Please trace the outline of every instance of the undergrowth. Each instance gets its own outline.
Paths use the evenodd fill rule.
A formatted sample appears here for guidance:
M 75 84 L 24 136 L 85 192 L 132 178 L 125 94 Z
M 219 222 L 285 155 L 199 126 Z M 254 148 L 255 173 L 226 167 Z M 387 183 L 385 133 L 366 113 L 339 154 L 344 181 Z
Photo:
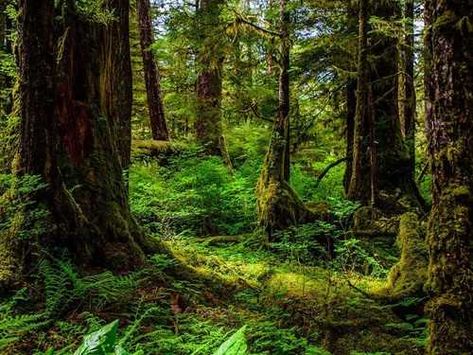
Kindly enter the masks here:
M 317 176 L 334 157 L 327 156 L 309 167 L 302 161 L 295 161 L 291 182 L 303 200 L 325 209 L 329 219 L 292 227 L 279 234 L 270 244 L 255 226 L 255 187 L 267 143 L 267 131 L 249 126 L 233 128 L 229 149 L 235 169 L 230 173 L 219 157 L 204 157 L 198 149 L 193 148 L 170 157 L 159 165 L 152 159 L 136 160 L 129 171 L 130 200 L 133 213 L 148 234 L 162 239 L 172 256 L 161 254 L 151 256 L 143 269 L 125 276 L 95 270 L 81 272 L 65 257 L 58 261 L 45 254 L 32 276 L 32 284 L 0 300 L 0 353 L 48 355 L 67 354 L 202 354 L 282 354 L 330 354 L 395 353 L 408 349 L 416 355 L 425 343 L 425 319 L 419 314 L 398 315 L 395 310 L 412 308 L 419 300 L 403 300 L 397 305 L 383 305 L 366 296 L 384 287 L 386 274 L 397 259 L 396 252 L 385 246 L 355 238 L 350 231 L 352 217 L 359 205 L 344 199 L 340 185 L 344 167 L 340 164 L 318 184 Z M 45 187 L 36 177 L 28 177 L 18 180 L 9 175 L 0 175 L 0 190 L 3 204 L 0 219 L 0 231 L 12 229 L 18 210 L 27 211 L 20 235 L 34 236 L 43 233 L 46 214 L 30 197 Z M 175 277 L 175 270 L 185 269 L 193 276 Z

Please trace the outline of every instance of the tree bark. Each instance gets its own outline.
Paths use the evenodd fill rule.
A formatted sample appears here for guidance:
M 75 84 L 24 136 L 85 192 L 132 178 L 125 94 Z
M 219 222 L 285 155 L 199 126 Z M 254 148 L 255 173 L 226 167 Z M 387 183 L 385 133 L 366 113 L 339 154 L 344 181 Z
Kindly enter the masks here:
M 355 125 L 356 107 L 356 101 L 357 79 L 348 79 L 345 90 L 346 96 L 346 158 L 346 167 L 344 175 L 344 186 L 345 192 L 347 195 L 350 183 L 353 167 L 352 162 L 354 161 L 350 158 L 353 156 L 354 136 Z
M 383 208 L 388 205 L 385 196 L 394 197 L 398 196 L 406 199 L 412 207 L 422 208 L 422 202 L 415 183 L 410 158 L 403 140 L 399 121 L 398 100 L 398 56 L 397 39 L 392 36 L 372 31 L 368 23 L 369 13 L 387 21 L 397 20 L 401 11 L 395 1 L 372 2 L 366 5 L 366 19 L 361 18 L 365 16 L 365 10 L 360 8 L 359 73 L 353 153 L 352 158 L 352 171 L 350 184 L 347 195 L 352 199 L 357 200 L 366 205 L 371 204 Z
M 350 198 L 368 203 L 370 194 L 370 186 L 371 167 L 369 159 L 369 152 L 370 150 L 368 136 L 369 138 L 369 105 L 368 101 L 369 85 L 368 40 L 368 19 L 369 17 L 367 0 L 360 0 L 359 5 L 359 27 L 358 60 L 358 74 L 356 96 L 356 107 L 354 119 L 353 140 L 353 145 L 351 150 L 352 156 L 351 162 L 348 165 L 352 168 L 347 196 Z
M 405 23 L 404 28 L 405 33 L 400 42 L 400 61 L 401 65 L 400 86 L 400 119 L 402 135 L 408 151 L 411 169 L 409 171 L 410 175 L 415 176 L 415 156 L 416 112 L 416 95 L 414 77 L 415 74 L 414 69 L 415 56 L 414 52 L 415 36 L 414 31 L 415 9 L 414 0 L 405 0 L 403 15 Z
M 165 118 L 164 108 L 160 83 L 160 75 L 153 53 L 150 48 L 154 41 L 151 16 L 150 4 L 149 0 L 138 0 L 137 8 L 140 36 L 140 40 L 145 78 L 148 106 L 152 136 L 153 140 L 158 140 L 165 141 L 169 140 L 169 134 Z
M 285 150 L 284 155 L 284 160 L 283 164 L 284 168 L 284 173 L 283 177 L 286 182 L 290 182 L 290 139 L 291 135 L 290 128 L 290 79 L 289 75 L 290 61 L 290 46 L 291 46 L 289 33 L 290 17 L 289 13 L 286 8 L 287 7 L 286 0 L 280 2 L 280 26 L 281 46 L 280 50 L 281 54 L 280 62 L 279 91 L 279 97 L 278 112 L 279 120 L 284 123 Z
M 74 3 L 68 2 L 62 18 L 56 17 L 54 1 L 20 0 L 19 38 L 21 42 L 19 47 L 21 114 L 21 137 L 17 170 L 17 175 L 39 175 L 48 185 L 47 190 L 37 195 L 37 200 L 49 210 L 52 231 L 36 241 L 28 241 L 25 249 L 16 251 L 31 254 L 31 246 L 36 245 L 39 251 L 46 249 L 50 252 L 65 247 L 78 264 L 84 266 L 101 266 L 117 269 L 129 269 L 144 261 L 144 251 L 151 251 L 153 246 L 143 235 L 130 214 L 122 167 L 127 154 L 125 144 L 130 138 L 129 94 L 131 90 L 131 78 L 128 74 L 129 62 L 129 49 L 127 41 L 128 7 L 128 0 L 110 0 L 105 4 L 114 14 L 117 19 L 106 24 L 92 22 L 76 11 Z
M 227 149 L 223 133 L 222 114 L 221 110 L 222 92 L 222 78 L 224 55 L 217 44 L 213 43 L 220 27 L 220 9 L 225 0 L 201 0 L 198 11 L 200 16 L 200 31 L 203 37 L 203 41 L 197 58 L 199 69 L 196 88 L 197 94 L 197 115 L 195 123 L 195 130 L 197 139 L 204 147 L 207 154 L 221 156 L 231 169 L 231 161 Z
M 274 232 L 295 225 L 315 219 L 314 215 L 304 204 L 289 184 L 289 160 L 288 141 L 290 101 L 289 59 L 290 50 L 289 33 L 289 14 L 286 8 L 286 0 L 280 0 L 281 47 L 280 52 L 282 56 L 279 79 L 279 100 L 278 115 L 274 125 L 270 144 L 257 185 L 257 204 L 259 225 L 268 233 L 270 240 L 274 238 Z
M 471 22 L 473 18 L 473 0 L 436 1 L 428 0 L 425 5 L 427 63 L 426 92 L 428 96 L 427 111 L 427 131 L 433 180 L 433 202 L 430 220 L 428 241 L 430 254 L 429 275 L 429 288 L 433 296 L 427 308 L 430 315 L 428 354 L 473 354 L 473 168 L 473 95 L 473 37 L 471 33 Z

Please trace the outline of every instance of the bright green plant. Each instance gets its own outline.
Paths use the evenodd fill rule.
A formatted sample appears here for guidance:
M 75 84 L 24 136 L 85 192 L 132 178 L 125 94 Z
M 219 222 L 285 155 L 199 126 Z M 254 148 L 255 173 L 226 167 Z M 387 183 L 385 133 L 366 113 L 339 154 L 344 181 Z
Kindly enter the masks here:
M 212 355 L 243 355 L 247 354 L 247 349 L 248 347 L 245 335 L 246 326 L 243 326 L 222 344 Z

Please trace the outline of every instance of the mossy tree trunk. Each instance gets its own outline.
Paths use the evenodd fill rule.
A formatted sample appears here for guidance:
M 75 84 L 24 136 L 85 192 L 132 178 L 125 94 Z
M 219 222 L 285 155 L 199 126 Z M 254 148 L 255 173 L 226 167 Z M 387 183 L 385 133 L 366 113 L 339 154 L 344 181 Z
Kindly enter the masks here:
M 402 215 L 399 224 L 399 230 L 396 242 L 400 251 L 400 261 L 392 267 L 388 279 L 388 284 L 384 294 L 393 301 L 398 301 L 404 298 L 411 297 L 425 297 L 424 285 L 427 279 L 428 255 L 427 247 L 425 237 L 425 231 L 420 222 L 418 217 L 415 213 L 409 212 Z
M 257 197 L 258 219 L 260 226 L 268 233 L 270 240 L 274 238 L 274 232 L 310 220 L 313 216 L 312 212 L 307 209 L 294 190 L 289 184 L 290 168 L 289 152 L 288 148 L 289 132 L 290 90 L 289 67 L 290 61 L 289 15 L 286 5 L 286 0 L 280 0 L 281 46 L 281 64 L 279 80 L 279 98 L 278 115 L 274 125 L 270 144 L 257 185 Z
M 280 55 L 280 63 L 279 86 L 278 92 L 279 96 L 278 101 L 278 118 L 281 123 L 282 132 L 284 136 L 285 149 L 283 157 L 283 179 L 288 182 L 290 181 L 290 139 L 291 135 L 290 112 L 290 79 L 289 75 L 290 61 L 290 45 L 291 47 L 289 30 L 290 22 L 290 15 L 287 9 L 287 0 L 280 1 L 280 34 L 281 38 Z
M 15 156 L 18 145 L 18 120 L 16 119 L 18 106 L 14 100 L 15 94 L 17 72 L 14 66 L 15 60 L 12 43 L 14 25 L 12 19 L 6 13 L 7 5 L 15 5 L 12 0 L 0 2 L 0 60 L 4 63 L 0 69 L 0 134 L 2 137 L 2 143 L 0 146 L 0 173 L 11 173 L 11 163 Z
M 399 4 L 394 0 L 378 2 L 367 2 L 366 11 L 360 6 L 359 70 L 358 75 L 363 80 L 358 80 L 357 107 L 355 122 L 355 128 L 353 154 L 351 158 L 352 171 L 350 184 L 347 195 L 352 199 L 357 200 L 367 205 L 371 204 L 381 206 L 385 205 L 381 195 L 398 196 L 406 196 L 412 206 L 418 207 L 422 205 L 413 176 L 410 158 L 402 137 L 399 119 L 398 104 L 398 51 L 397 40 L 394 35 L 390 35 L 377 31 L 369 25 L 369 19 L 371 15 L 387 21 L 399 20 L 400 11 Z
M 169 134 L 166 122 L 160 82 L 160 75 L 151 47 L 154 41 L 151 16 L 150 0 L 138 0 L 137 5 L 137 9 L 140 37 L 140 43 L 142 55 L 147 95 L 148 108 L 150 120 L 152 139 L 165 141 L 169 140 Z
M 129 95 L 131 91 L 131 77 L 128 72 L 129 64 L 129 49 L 127 41 L 129 2 L 125 0 L 109 0 L 105 6 L 114 13 L 115 20 L 106 24 L 93 22 L 77 10 L 73 2 L 67 2 L 67 6 L 61 9 L 54 9 L 54 1 L 20 0 L 19 32 L 20 44 L 19 51 L 21 110 L 21 138 L 17 171 L 19 175 L 39 175 L 48 185 L 48 189 L 35 197 L 49 210 L 52 231 L 36 241 L 27 241 L 26 248 L 17 252 L 31 254 L 31 247 L 36 245 L 36 252 L 46 248 L 50 251 L 66 248 L 77 263 L 83 266 L 101 266 L 119 269 L 127 269 L 143 262 L 145 251 L 151 251 L 153 246 L 146 240 L 130 214 L 122 167 L 127 156 L 126 143 L 129 139 Z M 63 17 L 57 17 L 58 10 L 62 13 Z
M 222 78 L 224 58 L 224 54 L 220 45 L 214 42 L 218 39 L 218 31 L 222 30 L 220 19 L 221 6 L 224 4 L 224 0 L 200 0 L 198 11 L 199 21 L 199 30 L 202 37 L 202 42 L 197 58 L 199 70 L 196 87 L 197 95 L 197 105 L 195 127 L 196 136 L 198 140 L 204 147 L 207 154 L 221 156 L 224 160 L 229 168 L 231 168 L 231 161 L 227 149 L 223 133 L 222 113 L 221 109 L 222 93 Z
M 400 62 L 401 66 L 399 99 L 400 104 L 399 110 L 402 135 L 408 151 L 411 169 L 407 172 L 413 177 L 415 176 L 415 162 L 416 158 L 415 149 L 416 119 L 416 96 L 414 76 L 415 74 L 415 55 L 414 51 L 415 39 L 414 27 L 415 13 L 415 0 L 405 0 L 403 5 L 404 35 L 400 41 Z
M 428 242 L 430 254 L 429 275 L 429 288 L 432 293 L 432 299 L 428 306 L 430 317 L 430 333 L 428 354 L 473 354 L 473 135 L 473 39 L 471 25 L 473 18 L 473 0 L 438 1 L 428 0 L 425 6 L 428 33 L 426 39 L 429 66 L 426 79 L 426 91 L 428 95 L 427 120 L 427 130 L 433 181 L 433 202 L 430 222 Z

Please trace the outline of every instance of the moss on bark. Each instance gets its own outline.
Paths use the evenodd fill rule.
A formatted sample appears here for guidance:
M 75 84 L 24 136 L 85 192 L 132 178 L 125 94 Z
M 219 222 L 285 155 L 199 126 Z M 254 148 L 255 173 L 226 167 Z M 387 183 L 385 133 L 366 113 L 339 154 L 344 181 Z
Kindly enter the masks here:
M 425 237 L 425 233 L 421 226 L 418 217 L 415 213 L 407 213 L 401 216 L 399 233 L 397 239 L 397 244 L 400 250 L 400 260 L 391 270 L 388 279 L 388 284 L 383 293 L 393 300 L 399 300 L 408 297 L 422 296 L 424 293 L 424 285 L 427 279 L 428 253 Z
M 144 262 L 144 255 L 157 247 L 156 243 L 145 237 L 131 215 L 123 175 L 123 168 L 128 165 L 130 151 L 128 142 L 131 138 L 130 123 L 130 108 L 131 79 L 129 71 L 128 20 L 129 1 L 125 0 L 107 0 L 104 5 L 115 13 L 116 19 L 109 23 L 97 23 L 86 18 L 73 6 L 58 9 L 53 1 L 21 0 L 20 5 L 20 32 L 19 61 L 20 65 L 21 129 L 17 169 L 17 176 L 30 175 L 40 176 L 48 188 L 35 194 L 34 199 L 45 207 L 49 214 L 48 221 L 51 226 L 47 233 L 27 240 L 24 248 L 5 238 L 7 250 L 2 251 L 6 259 L 15 258 L 17 264 L 30 266 L 42 251 L 52 254 L 65 249 L 80 267 L 99 266 L 116 269 L 131 269 Z M 22 269 L 18 268 L 16 276 L 21 277 Z M 9 267 L 2 268 L 6 276 Z M 60 10 L 63 16 L 56 16 Z
M 429 328 L 430 332 L 428 354 L 473 354 L 473 135 L 473 48 L 473 38 L 470 24 L 473 17 L 473 1 L 441 1 L 427 0 L 425 4 L 425 16 L 427 32 L 425 37 L 426 57 L 426 91 L 428 100 L 426 106 L 430 161 L 432 169 L 432 182 L 433 200 L 430 220 L 428 240 L 430 258 L 428 287 L 432 297 L 427 307 L 430 318 Z

